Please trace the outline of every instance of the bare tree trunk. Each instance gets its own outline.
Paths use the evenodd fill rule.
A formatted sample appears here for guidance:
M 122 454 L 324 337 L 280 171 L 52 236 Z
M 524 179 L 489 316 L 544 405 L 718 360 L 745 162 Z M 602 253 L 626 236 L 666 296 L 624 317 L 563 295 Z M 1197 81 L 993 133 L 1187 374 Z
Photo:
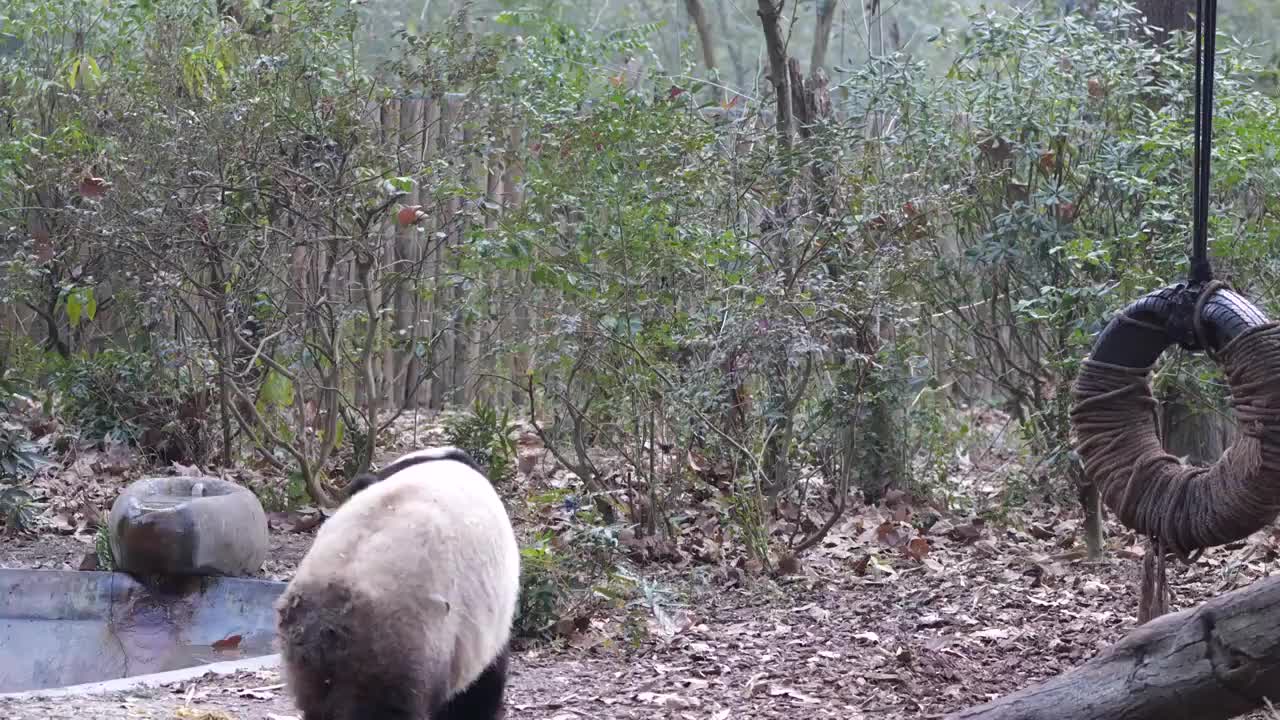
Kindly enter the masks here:
M 499 268 L 486 281 L 485 313 L 480 322 L 480 331 L 477 339 L 479 366 L 476 393 L 481 402 L 501 406 L 505 405 L 505 394 L 497 391 L 494 378 L 497 368 L 497 358 L 504 340 L 504 324 L 502 320 L 506 315 L 505 296 L 508 290 L 507 273 Z M 485 196 L 487 208 L 484 220 L 485 231 L 491 235 L 496 233 L 499 221 L 498 214 L 501 210 L 502 177 L 503 171 L 499 158 L 503 150 L 499 147 L 495 147 L 481 170 L 485 173 Z M 494 127 L 494 137 L 499 137 L 499 129 Z
M 510 356 L 510 371 L 513 382 L 511 393 L 511 404 L 518 408 L 528 403 L 528 397 L 523 389 L 530 364 L 529 351 L 520 347 L 528 341 L 532 326 L 530 306 L 535 300 L 535 293 L 527 271 L 517 269 L 512 272 L 512 305 L 511 328 L 504 339 L 516 349 Z M 523 191 L 521 183 L 524 173 L 521 154 L 524 149 L 524 130 L 519 126 L 510 128 L 506 149 L 507 155 L 503 180 L 503 213 L 513 212 L 523 203 Z
M 1195 29 L 1196 0 L 1137 0 L 1136 7 L 1147 18 L 1149 23 L 1157 30 L 1154 40 L 1158 43 L 1163 43 L 1173 31 Z
M 826 64 L 826 58 L 835 15 L 840 0 L 820 0 L 817 4 L 817 12 L 815 33 L 810 65 L 810 72 L 814 72 L 819 68 L 823 68 Z
M 708 71 L 715 70 L 717 66 L 714 49 L 714 40 L 712 27 L 701 0 L 685 0 L 687 11 L 694 23 L 698 34 L 704 63 Z
M 376 407 L 375 398 L 387 403 L 393 410 L 398 409 L 396 402 L 395 382 L 397 365 L 397 352 L 389 343 L 382 350 L 374 365 L 374 371 L 367 374 L 366 381 L 373 384 L 366 389 L 369 407 Z M 393 156 L 398 154 L 401 141 L 401 128 L 409 101 L 402 103 L 393 99 L 383 105 L 380 112 L 381 136 L 384 151 Z M 383 223 L 381 233 L 380 263 L 384 271 L 391 271 L 400 259 L 399 247 L 401 238 L 410 232 L 391 223 Z M 381 294 L 381 288 L 370 287 L 362 282 L 363 292 L 366 298 Z M 383 274 L 370 271 L 363 274 L 362 281 L 370 278 L 376 279 Z M 378 332 L 368 335 L 369 342 L 378 343 L 383 341 Z M 370 328 L 378 325 L 378 318 L 370 315 L 366 320 Z M 381 308 L 372 304 L 370 312 L 377 313 Z M 407 203 L 412 203 L 412 198 L 406 198 Z
M 744 62 L 740 43 L 728 43 L 726 49 L 733 67 L 733 81 L 740 85 L 747 84 L 748 71 Z M 728 2 L 718 2 L 720 26 L 725 34 L 730 34 L 732 26 L 727 8 Z
M 432 410 L 439 410 L 454 399 L 455 377 L 455 341 L 457 337 L 457 327 L 455 321 L 458 313 L 452 310 L 453 292 L 451 276 L 451 256 L 453 252 L 456 216 L 459 210 L 458 200 L 452 198 L 445 201 L 437 228 L 446 235 L 439 244 L 434 262 L 434 279 L 432 336 L 439 335 L 440 340 L 435 353 L 437 371 L 432 381 Z M 457 102 L 446 94 L 440 96 L 439 143 L 439 153 L 446 156 L 456 151 L 455 137 L 458 113 Z
M 1104 529 L 1101 498 L 1100 493 L 1096 485 L 1088 485 L 1079 488 L 1079 497 L 1084 515 L 1083 530 L 1088 560 L 1095 562 L 1103 558 L 1105 549 L 1104 544 Z
M 385 269 L 394 276 L 394 324 L 389 328 L 400 347 L 394 351 L 394 361 L 388 387 L 388 409 L 395 412 L 411 405 L 410 390 L 413 386 L 413 379 L 409 373 L 418 335 L 417 323 L 419 299 L 414 278 L 420 273 L 426 235 L 413 226 L 397 228 L 396 249 L 396 264 Z M 406 167 L 413 173 L 419 172 L 423 163 L 422 126 L 425 102 L 420 99 L 406 99 L 401 102 L 399 122 L 400 130 L 397 151 L 402 159 L 402 168 Z M 419 205 L 422 201 L 421 186 L 416 184 L 402 202 L 407 205 Z
M 766 438 L 761 465 L 766 489 L 771 495 L 784 491 L 790 480 L 788 456 L 793 432 L 794 404 L 802 389 L 788 392 L 787 384 L 788 366 L 772 364 L 768 373 L 768 414 L 770 418 L 766 425 Z M 758 0 L 758 14 L 761 19 L 770 65 L 769 79 L 775 90 L 777 106 L 776 129 L 780 149 L 786 154 L 792 146 L 794 127 L 794 111 L 789 63 L 780 23 L 786 0 Z M 774 211 L 774 220 L 760 225 L 762 238 L 775 233 L 779 262 L 790 272 L 792 262 L 788 231 L 793 211 L 790 191 Z
M 863 8 L 864 14 L 864 20 L 868 29 L 867 45 L 869 58 L 877 58 L 885 55 L 884 32 L 884 25 L 880 0 L 864 0 Z
M 423 298 L 423 288 L 436 288 L 442 248 L 430 238 L 435 237 L 432 229 L 439 226 L 440 218 L 433 216 L 423 220 L 427 228 L 416 236 L 414 253 L 415 279 L 408 288 L 414 297 L 413 312 L 406 373 L 406 406 L 416 408 L 432 408 L 432 382 L 423 376 L 437 366 L 435 338 L 439 329 L 438 305 L 433 292 L 429 298 Z M 439 127 L 441 98 L 424 98 L 420 120 L 420 168 L 424 168 L 428 162 L 440 152 Z M 426 343 L 425 352 L 419 355 L 418 342 Z M 419 189 L 419 199 L 424 202 L 430 199 Z
M 776 93 L 777 109 L 776 129 L 782 146 L 787 149 L 791 146 L 792 118 L 792 108 L 786 50 L 780 26 L 780 20 L 786 0 L 758 0 L 758 14 L 761 19 L 770 65 L 770 81 Z
M 1280 578 L 1271 577 L 1214 599 L 1197 608 L 1159 617 L 1140 627 L 1090 661 L 1057 677 L 983 705 L 946 716 L 948 720 L 1206 720 L 1217 720 L 1240 715 L 1261 706 L 1280 683 L 1280 635 L 1273 631 L 1280 619 Z
M 469 406 L 475 399 L 476 386 L 474 380 L 478 356 L 476 332 L 477 326 L 476 317 L 471 306 L 473 300 L 469 283 L 453 282 L 454 292 L 454 403 L 458 406 Z M 470 213 L 463 213 L 462 200 L 458 200 L 457 221 L 453 244 L 456 249 L 457 263 L 461 264 L 471 226 Z M 455 117 L 462 119 L 461 145 L 468 154 L 475 139 L 475 130 L 465 119 L 468 108 L 465 99 L 459 98 L 459 108 Z M 464 174 L 461 180 L 464 185 L 470 187 L 476 183 L 479 172 L 477 160 L 473 157 L 472 161 L 461 166 Z

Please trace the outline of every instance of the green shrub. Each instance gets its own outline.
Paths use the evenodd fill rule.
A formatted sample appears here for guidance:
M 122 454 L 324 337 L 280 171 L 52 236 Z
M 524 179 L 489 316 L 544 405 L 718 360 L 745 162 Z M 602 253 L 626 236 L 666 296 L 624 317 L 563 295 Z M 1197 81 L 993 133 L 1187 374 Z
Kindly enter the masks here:
M 29 479 L 46 460 L 35 444 L 30 439 L 29 434 L 24 426 L 7 418 L 4 413 L 0 411 L 0 483 L 10 483 Z
M 95 536 L 95 553 L 97 558 L 99 569 L 105 571 L 113 571 L 115 567 L 114 564 L 114 558 L 110 543 L 109 531 L 106 525 L 102 525 L 98 530 Z
M 8 534 L 15 534 L 19 532 L 31 530 L 35 523 L 35 515 L 32 496 L 24 490 L 18 487 L 7 487 L 0 491 L 0 517 Z
M 113 350 L 107 350 L 92 356 L 83 355 L 70 357 L 54 372 L 54 384 L 60 395 L 63 417 L 88 440 L 129 443 L 169 461 L 177 460 L 191 462 L 200 460 L 206 447 L 205 431 L 209 390 L 182 382 L 147 355 Z
M 450 444 L 468 453 L 477 463 L 486 468 L 490 479 L 496 486 L 514 477 L 516 451 L 513 436 L 515 424 L 510 421 L 508 411 L 504 409 L 500 415 L 492 405 L 477 401 L 471 411 L 452 416 L 445 423 L 445 434 Z
M 557 543 L 550 532 L 544 532 L 521 550 L 522 564 L 521 592 L 515 627 L 516 636 L 524 638 L 546 638 L 556 634 L 558 625 L 590 616 L 598 605 L 612 597 L 624 594 L 616 587 L 619 577 L 616 572 L 617 540 L 613 532 L 607 528 L 584 526 L 571 531 Z

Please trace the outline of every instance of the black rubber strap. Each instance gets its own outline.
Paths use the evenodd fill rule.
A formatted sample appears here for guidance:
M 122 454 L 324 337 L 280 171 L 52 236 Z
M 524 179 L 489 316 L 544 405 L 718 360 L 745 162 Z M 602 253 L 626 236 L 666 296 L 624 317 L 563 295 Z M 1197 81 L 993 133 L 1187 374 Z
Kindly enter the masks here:
M 1217 0 L 1198 0 L 1196 46 L 1194 131 L 1193 230 L 1190 279 L 1193 284 L 1208 283 L 1213 276 L 1207 248 L 1208 229 L 1214 77 L 1214 63 L 1216 40 L 1216 18 Z

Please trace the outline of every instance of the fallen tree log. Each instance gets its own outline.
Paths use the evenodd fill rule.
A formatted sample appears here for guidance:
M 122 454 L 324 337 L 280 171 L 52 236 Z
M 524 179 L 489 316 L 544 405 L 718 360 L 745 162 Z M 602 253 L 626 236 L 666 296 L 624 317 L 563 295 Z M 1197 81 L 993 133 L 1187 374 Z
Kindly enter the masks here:
M 1219 720 L 1243 714 L 1262 706 L 1267 698 L 1280 705 L 1280 577 L 1271 577 L 1211 600 L 1197 608 L 1162 616 L 1136 629 L 1086 663 L 1056 677 L 988 703 L 946 716 L 948 720 Z

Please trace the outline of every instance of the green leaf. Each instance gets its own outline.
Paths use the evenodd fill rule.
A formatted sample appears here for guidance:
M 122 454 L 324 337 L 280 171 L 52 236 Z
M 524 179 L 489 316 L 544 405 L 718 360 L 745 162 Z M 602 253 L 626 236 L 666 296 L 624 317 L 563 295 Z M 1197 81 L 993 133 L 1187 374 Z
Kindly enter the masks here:
M 408 193 L 413 190 L 415 183 L 412 177 L 400 176 L 402 177 L 393 177 L 388 179 L 388 183 L 395 189 L 401 192 Z
M 289 379 L 272 369 L 268 374 L 267 378 L 263 385 L 261 398 L 267 405 L 279 407 L 287 405 L 292 397 L 292 384 Z
M 101 78 L 102 74 L 97 62 L 92 56 L 85 56 L 80 62 L 81 72 L 86 88 L 90 88 L 95 87 Z M 85 72 L 86 64 L 88 72 Z
M 78 327 L 81 318 L 83 307 L 80 294 L 79 292 L 74 291 L 68 294 L 66 302 L 66 309 L 69 321 L 73 328 Z

